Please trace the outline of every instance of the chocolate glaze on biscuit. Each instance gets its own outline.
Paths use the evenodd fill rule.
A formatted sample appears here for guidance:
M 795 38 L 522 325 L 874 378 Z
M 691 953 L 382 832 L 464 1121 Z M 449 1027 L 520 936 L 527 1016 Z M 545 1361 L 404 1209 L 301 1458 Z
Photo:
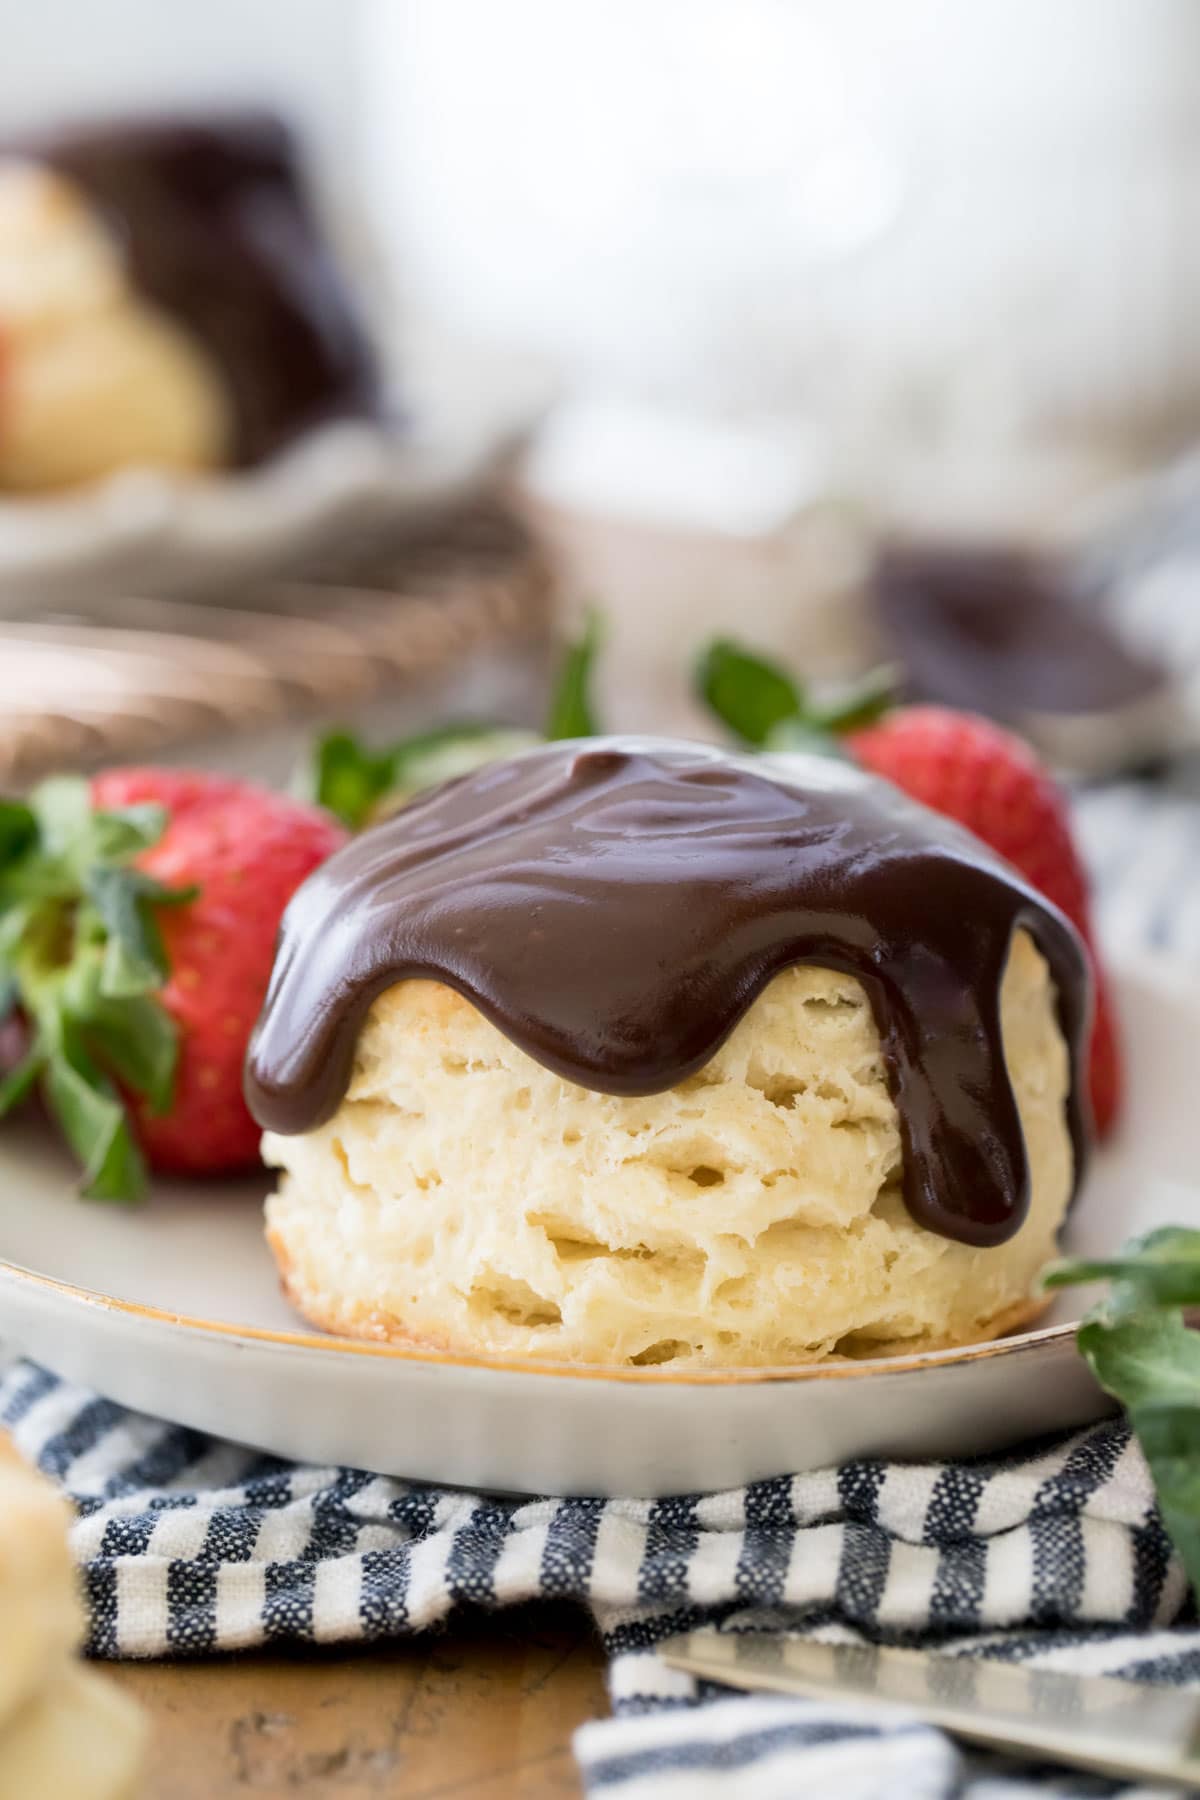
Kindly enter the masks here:
M 600 739 L 553 744 L 448 783 L 349 843 L 303 885 L 286 911 L 269 995 L 247 1058 L 247 1098 L 257 1121 L 277 1133 L 303 1133 L 332 1116 L 348 1090 L 358 1032 L 373 998 L 402 978 L 436 978 L 468 997 L 505 1035 L 537 1061 L 581 1086 L 622 1095 L 663 1091 L 702 1068 L 772 977 L 791 964 L 811 963 L 853 974 L 868 992 L 903 1136 L 905 1202 L 920 1225 L 973 1245 L 995 1245 L 1014 1235 L 1027 1213 L 1031 1175 L 1001 1041 L 999 989 L 1014 931 L 1026 928 L 1048 962 L 1073 1063 L 1069 1120 L 1079 1181 L 1086 1144 L 1081 1073 L 1090 991 L 1086 951 L 1066 919 L 975 838 L 881 782 L 835 760 L 809 756 L 747 757 L 670 739 Z

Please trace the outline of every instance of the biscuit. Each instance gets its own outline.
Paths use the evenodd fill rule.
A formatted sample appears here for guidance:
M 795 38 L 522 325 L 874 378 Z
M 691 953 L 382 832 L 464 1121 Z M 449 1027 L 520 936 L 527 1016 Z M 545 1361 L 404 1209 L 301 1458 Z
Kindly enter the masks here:
M 0 490 L 35 492 L 80 485 L 123 467 L 138 465 L 197 471 L 215 468 L 227 459 L 232 431 L 231 408 L 222 378 L 201 346 L 162 312 L 136 298 L 114 241 L 70 183 L 29 163 L 2 162 L 0 176 Z
M 0 1800 L 132 1800 L 144 1757 L 147 1729 L 141 1710 L 102 1678 L 78 1665 L 74 1655 L 84 1635 L 84 1613 L 68 1542 L 71 1508 L 50 1483 L 22 1461 L 6 1438 L 0 1435 Z
M 145 1718 L 137 1706 L 108 1681 L 84 1667 L 67 1662 L 44 1689 L 0 1730 L 0 1800 L 135 1800 L 148 1734 Z
M 888 1091 L 878 1032 L 865 991 L 851 975 L 793 966 L 770 982 L 705 1069 L 665 1092 L 642 1097 L 611 1096 L 574 1085 L 528 1058 L 455 991 L 430 980 L 401 981 L 375 1001 L 361 1034 L 349 1094 L 330 1122 L 300 1137 L 265 1136 L 264 1155 L 283 1175 L 267 1206 L 267 1232 L 291 1300 L 311 1322 L 330 1332 L 476 1354 L 524 1356 L 611 1366 L 762 1367 L 928 1350 L 980 1341 L 1035 1317 L 1034 1278 L 1051 1255 L 1073 1186 L 1073 1157 L 1065 1110 L 1070 1065 L 1047 965 L 1024 931 L 1014 940 L 1001 992 L 1005 1055 L 1019 1107 L 1033 1181 L 1028 1219 L 1004 1245 L 981 1250 L 924 1229 L 911 1218 L 901 1194 L 902 1156 L 898 1114 Z
M 6 1439 L 0 1436 L 0 1728 L 51 1677 L 83 1637 L 83 1612 L 67 1538 L 71 1515 L 69 1506 L 48 1483 L 19 1458 Z

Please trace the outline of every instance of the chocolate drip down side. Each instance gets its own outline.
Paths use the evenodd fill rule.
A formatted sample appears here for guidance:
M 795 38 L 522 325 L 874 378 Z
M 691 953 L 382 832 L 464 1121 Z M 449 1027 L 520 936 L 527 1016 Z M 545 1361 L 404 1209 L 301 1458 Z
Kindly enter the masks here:
M 1001 1045 L 1000 987 L 1014 931 L 1026 928 L 1049 964 L 1073 1066 L 1069 1118 L 1078 1182 L 1086 1149 L 1081 1070 L 1090 1003 L 1086 952 L 1068 921 L 976 839 L 880 782 L 832 759 L 805 756 L 743 757 L 673 740 L 607 739 L 547 746 L 440 787 L 345 846 L 300 889 L 285 914 L 272 982 L 247 1061 L 246 1093 L 253 1114 L 265 1128 L 288 1135 L 311 1130 L 334 1114 L 349 1086 L 358 1035 L 373 999 L 402 978 L 435 978 L 466 996 L 522 1051 L 577 1085 L 622 1095 L 664 1091 L 704 1066 L 775 974 L 800 962 L 855 976 L 869 995 L 900 1120 L 906 1206 L 923 1227 L 974 1245 L 995 1245 L 1014 1235 L 1028 1211 L 1030 1179 L 1023 1132 Z

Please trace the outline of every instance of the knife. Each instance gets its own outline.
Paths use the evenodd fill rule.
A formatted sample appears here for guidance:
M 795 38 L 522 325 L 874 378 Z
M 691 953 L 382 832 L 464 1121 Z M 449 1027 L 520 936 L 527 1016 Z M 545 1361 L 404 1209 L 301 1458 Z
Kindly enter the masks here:
M 1143 1778 L 1200 1788 L 1200 1693 L 1105 1677 L 1084 1676 L 981 1658 L 853 1644 L 829 1644 L 769 1632 L 704 1629 L 666 1639 L 657 1650 L 668 1666 L 726 1685 L 819 1699 L 864 1702 L 881 1711 L 913 1714 L 968 1742 L 996 1750 L 1027 1754 L 1120 1779 Z

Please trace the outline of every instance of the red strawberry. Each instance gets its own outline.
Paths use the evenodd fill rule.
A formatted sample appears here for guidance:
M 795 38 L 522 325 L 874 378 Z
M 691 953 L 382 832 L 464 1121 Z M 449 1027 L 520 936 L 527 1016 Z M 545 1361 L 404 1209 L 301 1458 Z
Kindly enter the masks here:
M 92 777 L 89 786 L 93 806 L 104 809 L 120 809 L 148 803 L 164 808 L 172 825 L 184 814 L 197 809 L 210 809 L 249 791 L 278 803 L 281 797 L 262 789 L 252 788 L 242 779 L 204 771 L 146 766 L 110 768 Z
M 142 1100 L 135 1103 L 137 1133 L 152 1166 L 166 1171 L 199 1172 L 254 1165 L 260 1134 L 242 1098 L 242 1064 L 249 1037 L 265 996 L 281 914 L 296 887 L 344 841 L 345 833 L 326 813 L 250 783 L 196 773 L 134 769 L 109 771 L 92 781 L 93 802 L 104 809 L 152 802 L 166 807 L 170 819 L 162 838 L 138 857 L 137 866 L 169 887 L 198 886 L 197 898 L 185 906 L 164 911 L 160 924 L 170 975 L 158 998 L 180 1028 L 180 1050 L 171 1112 L 157 1117 Z
M 745 742 L 756 747 L 834 749 L 833 737 L 840 739 L 862 766 L 889 780 L 917 800 L 961 823 L 1005 858 L 1071 920 L 1089 947 L 1094 975 L 1096 1010 L 1090 1048 L 1089 1080 L 1094 1121 L 1101 1137 L 1113 1129 L 1121 1107 L 1122 1075 L 1118 1034 L 1110 992 L 1094 946 L 1087 880 L 1072 840 L 1065 798 L 1024 741 L 980 717 L 931 706 L 892 709 L 893 679 L 890 670 L 877 671 L 856 688 L 825 704 L 814 704 L 802 685 L 782 669 L 735 642 L 718 638 L 704 648 L 694 676 L 700 698 Z
M 1072 840 L 1064 795 L 1024 741 L 980 717 L 931 706 L 913 706 L 893 711 L 879 722 L 848 734 L 846 742 L 859 764 L 889 780 L 918 801 L 960 822 L 1004 857 L 1074 923 L 1091 951 L 1096 991 L 1096 1012 L 1090 1049 L 1090 1090 L 1096 1130 L 1105 1136 L 1115 1125 L 1121 1102 L 1121 1064 L 1110 991 L 1095 952 L 1087 881 Z
M 296 888 L 346 837 L 329 814 L 269 790 L 227 777 L 151 768 L 110 770 L 87 784 L 70 778 L 43 784 L 28 803 L 0 802 L 0 988 L 5 975 L 31 1033 L 31 1050 L 0 1085 L 0 1114 L 36 1083 L 86 1169 L 86 1191 L 99 1197 L 126 1198 L 141 1185 L 137 1142 L 154 1168 L 185 1173 L 224 1172 L 255 1164 L 259 1135 L 241 1097 L 242 1066 L 247 1043 L 265 993 L 281 911 Z

